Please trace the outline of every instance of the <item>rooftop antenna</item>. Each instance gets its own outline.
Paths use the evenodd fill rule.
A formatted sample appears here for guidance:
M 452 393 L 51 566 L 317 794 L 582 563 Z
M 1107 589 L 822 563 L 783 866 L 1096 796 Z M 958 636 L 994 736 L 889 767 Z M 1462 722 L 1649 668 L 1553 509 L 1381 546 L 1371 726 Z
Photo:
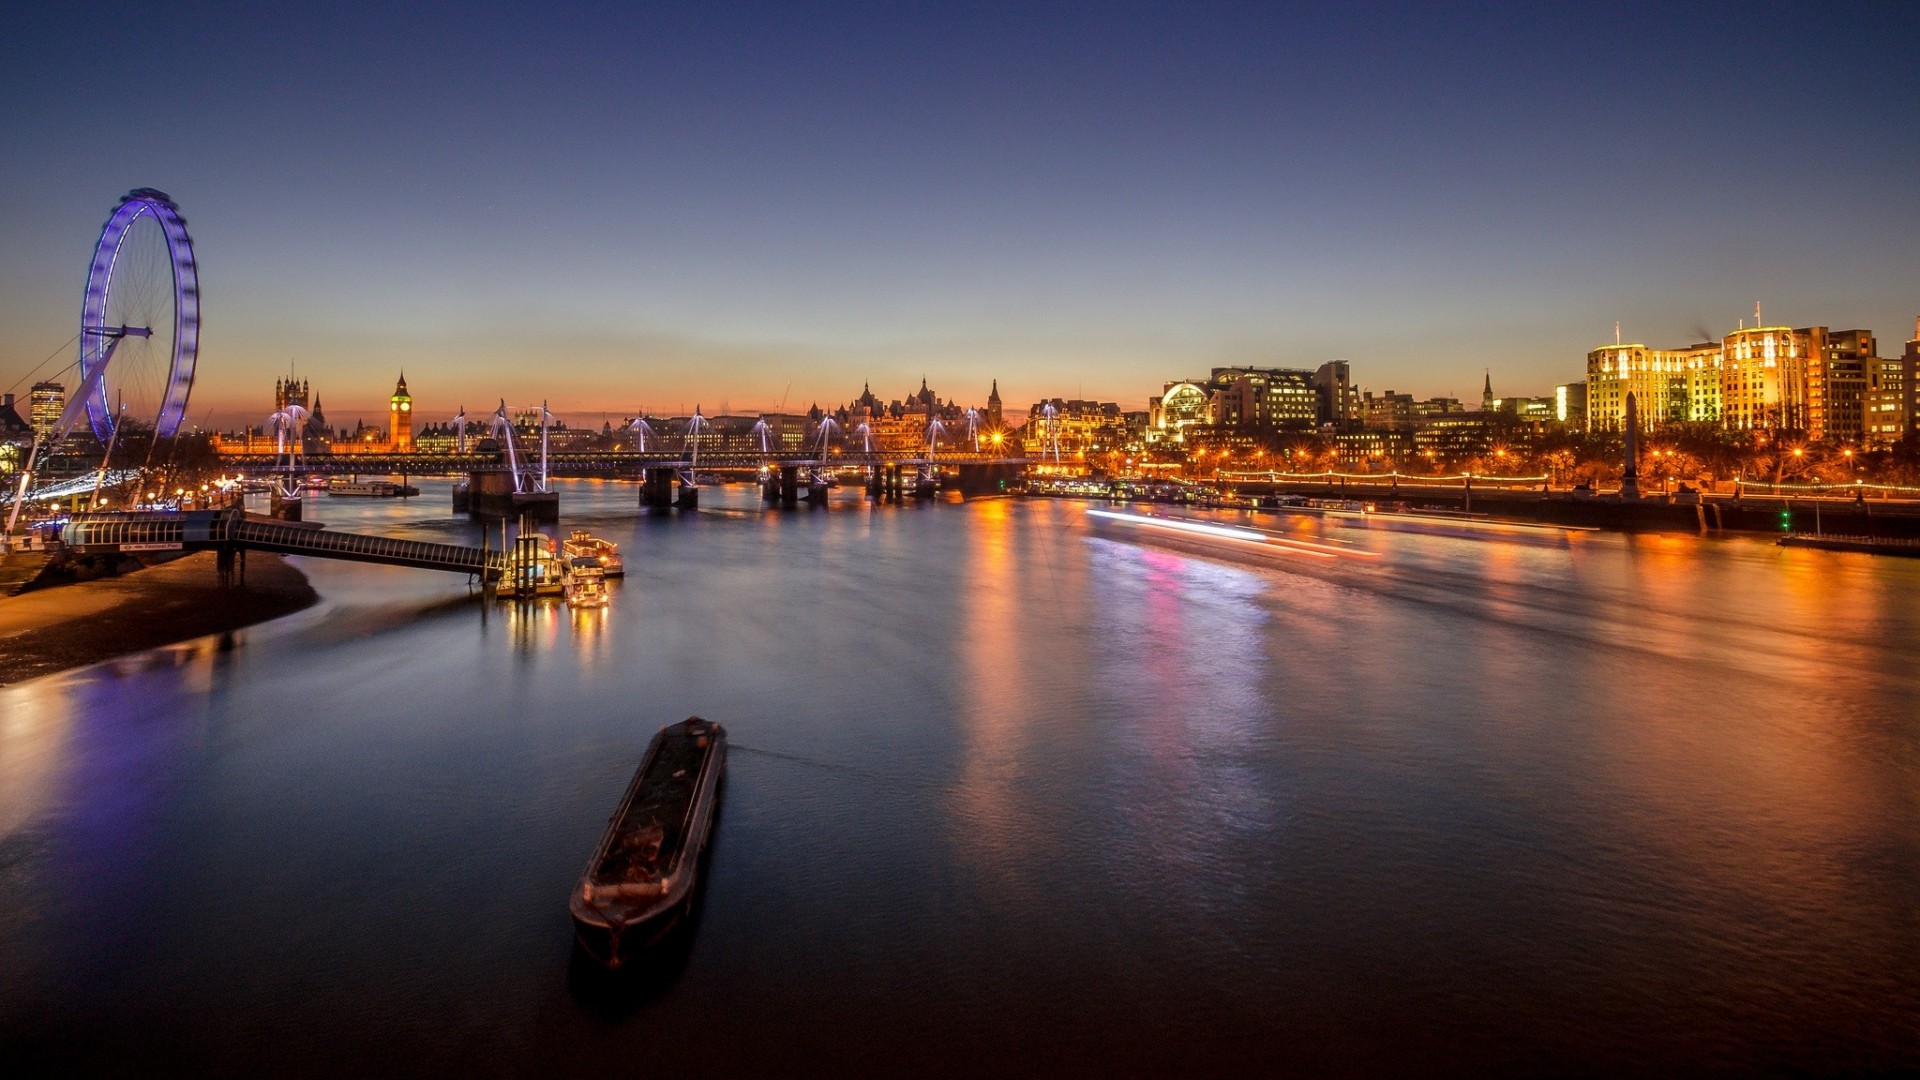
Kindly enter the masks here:
M 1762 318 L 1762 313 L 1761 302 L 1756 299 L 1755 306 L 1755 323 L 1757 328 L 1763 325 Z
M 1621 323 L 1616 319 L 1615 328 L 1616 347 L 1621 344 Z

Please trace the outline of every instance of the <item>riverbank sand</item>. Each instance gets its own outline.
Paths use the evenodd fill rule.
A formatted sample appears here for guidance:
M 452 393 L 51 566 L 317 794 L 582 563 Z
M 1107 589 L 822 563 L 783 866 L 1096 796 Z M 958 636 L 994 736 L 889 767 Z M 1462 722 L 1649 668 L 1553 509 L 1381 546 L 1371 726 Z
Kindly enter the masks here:
M 260 623 L 310 606 L 319 599 L 303 574 L 280 557 L 257 552 L 249 556 L 243 583 L 221 584 L 213 553 L 199 553 L 127 575 L 43 589 L 0 600 L 0 685 L 10 684 L 131 653 Z

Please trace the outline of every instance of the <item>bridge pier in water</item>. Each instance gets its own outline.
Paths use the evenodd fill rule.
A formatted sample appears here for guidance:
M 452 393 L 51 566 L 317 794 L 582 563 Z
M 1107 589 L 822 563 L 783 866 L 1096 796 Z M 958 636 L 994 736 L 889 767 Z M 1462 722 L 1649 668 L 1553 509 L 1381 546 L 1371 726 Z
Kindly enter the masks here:
M 699 489 L 697 485 L 688 483 L 686 477 L 681 477 L 674 505 L 681 510 L 698 510 Z
M 277 490 L 269 495 L 269 515 L 277 519 L 293 522 L 298 522 L 302 520 L 304 500 L 299 497 L 288 498 L 281 495 Z
M 897 463 L 890 463 L 883 466 L 878 470 L 880 478 L 880 497 L 887 502 L 898 503 L 903 498 L 905 485 L 903 467 Z
M 670 509 L 674 504 L 673 489 L 675 470 L 671 468 L 645 468 L 642 473 L 642 481 L 638 504 L 643 508 Z
M 515 492 L 512 473 L 491 471 L 469 473 L 465 492 L 456 487 L 454 494 L 454 511 L 478 517 L 518 519 L 528 516 L 541 524 L 557 524 L 559 520 L 559 501 L 557 492 Z
M 1005 494 L 1018 488 L 1018 483 L 1024 471 L 1024 465 L 1004 462 L 986 462 L 982 463 L 961 463 L 957 465 L 958 488 L 963 497 Z
M 799 486 L 800 467 L 796 465 L 782 465 L 771 471 L 762 486 L 762 498 L 765 503 L 783 508 L 795 508 L 800 500 Z M 815 489 L 820 485 L 810 483 L 806 497 L 811 502 L 816 501 Z

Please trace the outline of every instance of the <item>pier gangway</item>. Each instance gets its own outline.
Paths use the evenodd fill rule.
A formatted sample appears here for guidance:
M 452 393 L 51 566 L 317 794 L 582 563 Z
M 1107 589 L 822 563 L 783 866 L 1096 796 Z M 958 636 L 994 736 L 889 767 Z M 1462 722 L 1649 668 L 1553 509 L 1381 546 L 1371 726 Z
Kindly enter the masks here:
M 488 581 L 498 580 L 507 569 L 507 554 L 476 547 L 335 531 L 312 524 L 291 523 L 233 510 L 126 512 L 76 514 L 62 529 L 61 542 L 81 552 L 153 553 L 174 550 L 249 550 L 462 573 Z

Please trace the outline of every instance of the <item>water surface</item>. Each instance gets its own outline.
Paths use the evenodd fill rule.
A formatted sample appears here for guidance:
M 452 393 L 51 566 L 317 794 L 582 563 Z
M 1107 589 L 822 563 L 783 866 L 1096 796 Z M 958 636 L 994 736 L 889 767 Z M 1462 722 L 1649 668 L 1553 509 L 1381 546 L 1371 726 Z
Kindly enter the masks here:
M 452 575 L 304 560 L 323 604 L 277 623 L 0 690 L 0 1059 L 98 1073 L 580 1072 L 1209 1073 L 1274 1066 L 1296 1072 L 1635 1072 L 1877 1069 L 1920 1062 L 1920 563 L 1774 547 L 1760 540 L 1602 534 L 1432 535 L 1268 515 L 1261 525 L 1378 558 L 1276 556 L 1090 526 L 1081 504 L 1043 501 L 762 511 L 750 488 L 709 489 L 698 515 L 641 515 L 632 484 L 565 484 L 566 521 L 621 542 L 630 570 L 605 613 L 484 602 Z M 727 724 L 734 749 L 698 920 L 686 949 L 643 985 L 608 987 L 572 966 L 565 899 L 650 735 L 694 712 Z M 432 538 L 477 537 L 431 480 L 414 501 L 312 500 L 332 527 Z

